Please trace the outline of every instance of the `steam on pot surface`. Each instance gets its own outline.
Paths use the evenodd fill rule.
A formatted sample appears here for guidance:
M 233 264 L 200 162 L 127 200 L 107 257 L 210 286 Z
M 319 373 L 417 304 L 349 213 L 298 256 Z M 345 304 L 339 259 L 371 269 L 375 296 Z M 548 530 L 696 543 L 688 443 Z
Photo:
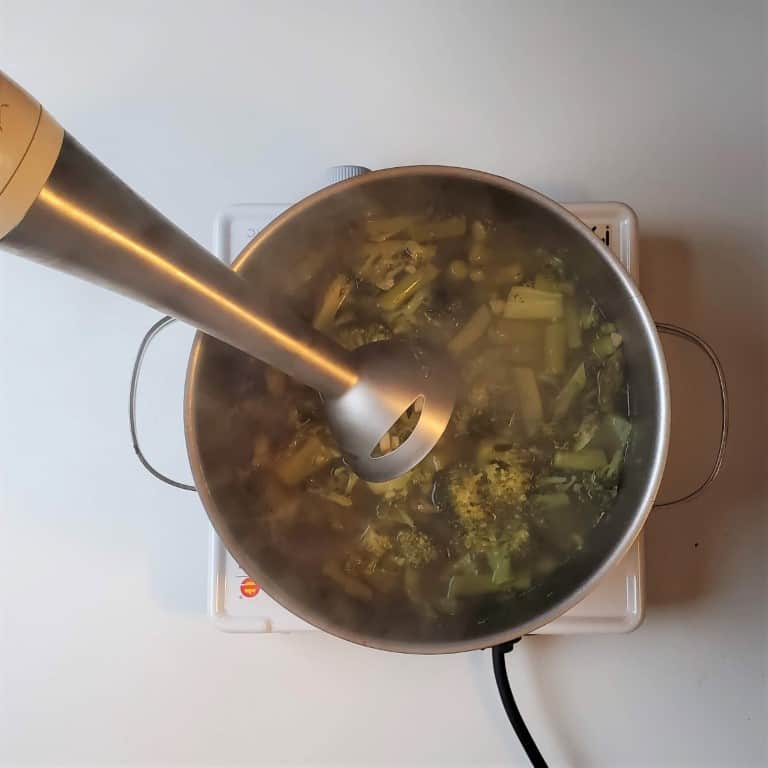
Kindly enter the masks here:
M 258 260 L 245 257 L 238 268 L 248 279 L 273 281 L 275 301 L 288 302 L 316 327 L 349 349 L 398 335 L 448 349 L 460 370 L 460 391 L 449 427 L 432 454 L 408 474 L 385 484 L 369 484 L 357 478 L 343 462 L 324 421 L 319 396 L 278 372 L 210 338 L 202 342 L 195 416 L 201 461 L 211 494 L 223 512 L 215 522 L 239 560 L 278 597 L 333 631 L 396 643 L 426 643 L 478 636 L 534 614 L 573 577 L 585 573 L 622 484 L 622 465 L 632 437 L 621 331 L 596 300 L 580 270 L 581 239 L 571 248 L 558 225 L 525 200 L 511 203 L 484 190 L 413 184 L 333 199 L 261 244 Z M 418 401 L 381 442 L 381 453 L 396 448 L 420 417 Z

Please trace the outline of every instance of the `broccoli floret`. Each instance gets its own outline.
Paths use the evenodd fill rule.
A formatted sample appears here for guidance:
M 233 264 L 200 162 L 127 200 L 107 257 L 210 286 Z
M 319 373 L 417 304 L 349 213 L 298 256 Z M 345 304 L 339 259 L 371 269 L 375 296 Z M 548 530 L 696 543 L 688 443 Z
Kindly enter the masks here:
M 393 545 L 391 538 L 384 534 L 378 533 L 372 526 L 368 526 L 363 533 L 360 540 L 362 545 L 365 550 L 376 558 L 380 558 L 388 551 L 392 549 Z
M 367 483 L 371 492 L 389 502 L 404 501 L 411 490 L 418 489 L 424 491 L 430 490 L 436 468 L 430 457 L 427 457 L 411 470 L 405 474 L 388 481 Z
M 338 343 L 346 349 L 352 350 L 366 344 L 390 339 L 393 335 L 391 330 L 385 325 L 379 322 L 372 322 L 366 325 L 349 324 L 337 328 L 335 332 L 335 338 Z
M 376 517 L 386 526 L 407 526 L 415 529 L 415 521 L 411 514 L 419 515 L 432 512 L 431 494 L 434 474 L 436 470 L 434 463 L 429 456 L 407 474 L 384 483 L 371 483 L 367 486 L 380 498 L 376 507 Z
M 351 493 L 357 482 L 358 478 L 341 459 L 337 459 L 332 462 L 328 473 L 316 473 L 307 480 L 307 490 L 340 506 L 347 507 L 352 507 Z
M 437 549 L 427 535 L 412 528 L 401 529 L 394 537 L 377 531 L 374 527 L 369 525 L 360 538 L 361 549 L 350 553 L 345 560 L 344 567 L 345 572 L 368 575 L 380 568 L 389 569 L 418 568 L 435 559 L 437 555 Z
M 521 504 L 526 500 L 532 479 L 532 474 L 525 466 L 515 463 L 507 463 L 503 461 L 493 461 L 484 468 L 484 472 L 489 481 L 488 496 L 493 503 L 507 503 L 516 506 Z
M 581 475 L 573 485 L 571 490 L 577 500 L 592 508 L 605 509 L 609 507 L 618 494 L 618 476 L 623 456 L 618 450 L 609 464 L 601 470 Z
M 500 554 L 506 555 L 519 553 L 525 550 L 530 540 L 530 535 L 527 523 L 518 518 L 506 519 L 510 516 L 505 514 L 505 519 L 502 524 L 494 512 L 488 512 L 481 515 L 470 516 L 465 514 L 457 517 L 458 525 L 458 540 L 468 551 L 476 553 L 494 551 Z M 506 506 L 507 513 L 514 514 L 512 508 Z
M 462 532 L 462 542 L 469 552 L 493 552 L 500 556 L 504 555 L 519 554 L 526 550 L 530 542 L 530 533 L 528 525 L 520 520 L 514 520 L 504 527 L 500 529 L 482 522 L 477 524 L 466 524 Z
M 527 524 L 515 516 L 523 507 L 532 483 L 532 472 L 520 461 L 521 453 L 511 449 L 500 454 L 510 457 L 511 461 L 494 460 L 477 468 L 465 466 L 451 469 L 439 474 L 435 490 L 435 500 L 439 507 L 453 513 L 457 526 L 457 534 L 453 544 L 459 551 L 463 548 L 470 552 L 492 553 L 495 560 L 523 552 L 529 543 L 530 535 Z
M 532 472 L 522 463 L 494 460 L 478 469 L 465 466 L 452 469 L 441 474 L 439 488 L 443 492 L 437 494 L 438 501 L 442 501 L 444 506 L 448 506 L 460 522 L 481 521 L 490 521 L 494 519 L 495 509 L 500 505 L 518 507 L 525 502 L 532 480 Z
M 368 488 L 376 495 L 387 501 L 392 502 L 398 500 L 403 501 L 407 495 L 410 479 L 410 472 L 385 482 L 374 482 L 368 483 Z
M 417 568 L 436 559 L 437 551 L 433 543 L 426 534 L 410 528 L 400 531 L 397 535 L 396 540 L 395 559 L 403 565 L 412 568 Z

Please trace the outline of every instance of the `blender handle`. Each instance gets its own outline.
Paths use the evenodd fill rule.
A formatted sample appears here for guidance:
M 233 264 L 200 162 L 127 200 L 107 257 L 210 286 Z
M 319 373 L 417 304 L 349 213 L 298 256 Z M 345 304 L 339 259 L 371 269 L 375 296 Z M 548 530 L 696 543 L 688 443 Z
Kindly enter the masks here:
M 340 397 L 360 380 L 350 354 L 286 308 L 281 292 L 270 286 L 266 274 L 248 282 L 171 223 L 75 141 L 23 90 L 0 72 L 0 244 L 19 255 L 97 283 L 167 313 L 279 369 L 331 399 Z
M 691 491 L 679 497 L 667 501 L 657 502 L 654 506 L 658 508 L 667 507 L 692 500 L 700 495 L 718 476 L 722 468 L 724 462 L 730 424 L 729 401 L 725 373 L 721 362 L 717 354 L 710 344 L 693 332 L 674 324 L 658 322 L 656 326 L 659 333 L 677 337 L 699 348 L 709 359 L 713 366 L 720 390 L 721 412 L 720 438 L 715 459 L 708 475 L 700 484 Z
M 176 321 L 173 317 L 165 316 L 151 326 L 140 343 L 134 363 L 131 377 L 129 399 L 129 424 L 133 449 L 140 462 L 149 473 L 159 480 L 170 486 L 183 490 L 192 491 L 198 491 L 195 485 L 175 480 L 156 469 L 146 457 L 139 443 L 136 413 L 136 403 L 139 378 L 143 364 L 144 358 L 149 346 L 155 337 L 165 328 Z

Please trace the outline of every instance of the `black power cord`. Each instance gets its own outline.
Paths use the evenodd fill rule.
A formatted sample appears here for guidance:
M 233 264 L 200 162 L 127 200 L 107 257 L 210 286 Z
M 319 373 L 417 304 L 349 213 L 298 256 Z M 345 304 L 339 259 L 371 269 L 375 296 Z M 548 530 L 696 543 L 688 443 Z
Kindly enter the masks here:
M 534 741 L 526 725 L 514 699 L 509 682 L 505 661 L 506 654 L 512 650 L 520 638 L 496 646 L 491 649 L 494 674 L 502 704 L 510 722 L 525 752 L 534 768 L 547 768 L 547 764 Z

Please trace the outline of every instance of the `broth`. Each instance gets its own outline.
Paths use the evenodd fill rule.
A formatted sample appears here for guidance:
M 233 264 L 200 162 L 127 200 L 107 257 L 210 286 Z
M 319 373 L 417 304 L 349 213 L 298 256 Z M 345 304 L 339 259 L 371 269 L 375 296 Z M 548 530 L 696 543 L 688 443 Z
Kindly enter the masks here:
M 401 216 L 368 219 L 332 257 L 311 252 L 285 279 L 284 289 L 297 306 L 312 308 L 307 320 L 348 349 L 397 335 L 449 349 L 460 370 L 460 391 L 449 427 L 431 454 L 408 474 L 387 483 L 369 484 L 356 477 L 342 460 L 325 425 L 318 395 L 259 362 L 247 360 L 248 374 L 234 396 L 233 415 L 242 424 L 251 424 L 240 444 L 231 446 L 243 494 L 264 508 L 259 520 L 261 534 L 298 569 L 297 578 L 325 582 L 330 590 L 341 590 L 349 599 L 430 623 L 471 611 L 481 601 L 519 600 L 588 545 L 590 533 L 610 508 L 618 492 L 623 459 L 630 435 L 621 334 L 582 288 L 565 252 L 533 246 L 515 226 L 461 216 Z M 379 444 L 381 453 L 397 447 L 420 417 L 418 401 Z

